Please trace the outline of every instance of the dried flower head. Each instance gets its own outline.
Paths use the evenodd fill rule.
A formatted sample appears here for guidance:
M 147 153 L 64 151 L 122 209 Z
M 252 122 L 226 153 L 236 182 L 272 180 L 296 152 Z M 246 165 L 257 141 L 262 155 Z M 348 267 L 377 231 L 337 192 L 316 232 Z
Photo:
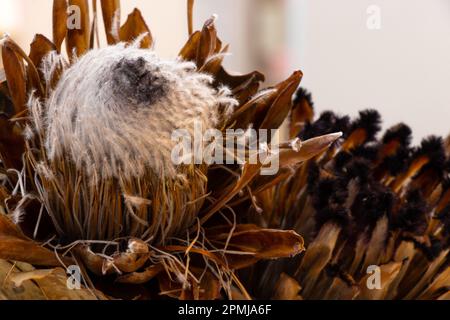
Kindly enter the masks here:
M 177 171 L 171 160 L 171 153 L 175 145 L 170 135 L 177 129 L 185 129 L 193 135 L 194 121 L 200 122 L 205 129 L 216 128 L 218 124 L 225 122 L 223 116 L 229 114 L 237 102 L 212 87 L 212 76 L 196 72 L 196 66 L 191 62 L 159 60 L 155 52 L 121 44 L 100 49 L 92 50 L 77 60 L 63 75 L 47 104 L 45 144 L 50 162 L 69 157 L 81 169 L 86 171 L 88 176 L 98 176 L 103 178 L 120 177 L 138 178 L 150 169 L 159 176 L 175 178 Z

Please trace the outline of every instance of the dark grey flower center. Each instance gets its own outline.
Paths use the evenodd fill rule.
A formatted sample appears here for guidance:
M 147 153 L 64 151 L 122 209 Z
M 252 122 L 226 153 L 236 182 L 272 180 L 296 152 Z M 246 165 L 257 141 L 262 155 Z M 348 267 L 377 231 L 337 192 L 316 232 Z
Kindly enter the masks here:
M 168 83 L 165 78 L 158 74 L 157 69 L 153 70 L 148 69 L 145 59 L 141 58 L 135 59 L 133 60 L 124 58 L 113 66 L 112 85 L 113 94 L 117 97 L 122 97 L 137 105 L 151 105 L 156 103 L 163 97 L 165 96 L 168 90 Z

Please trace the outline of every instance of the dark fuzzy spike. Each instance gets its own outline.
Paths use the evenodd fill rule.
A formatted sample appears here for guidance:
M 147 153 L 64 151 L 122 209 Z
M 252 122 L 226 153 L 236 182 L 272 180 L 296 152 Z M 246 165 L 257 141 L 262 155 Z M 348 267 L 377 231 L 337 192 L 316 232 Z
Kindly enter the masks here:
M 406 148 L 400 147 L 395 155 L 386 157 L 381 164 L 381 168 L 387 170 L 391 176 L 395 176 L 401 173 L 406 171 L 410 162 L 411 151 Z
M 381 130 L 381 117 L 378 111 L 373 109 L 370 109 L 359 112 L 359 116 L 351 125 L 351 130 L 352 132 L 358 129 L 364 129 L 367 133 L 367 141 L 371 141 L 375 139 L 376 134 Z
M 308 168 L 307 185 L 308 191 L 309 193 L 313 193 L 316 187 L 320 177 L 320 170 L 316 162 L 311 162 L 313 163 L 310 163 Z
M 337 172 L 342 173 L 344 173 L 346 170 L 345 166 L 346 167 L 348 163 L 352 160 L 352 156 L 349 152 L 343 151 L 340 152 L 335 155 L 334 160 L 334 168 Z
M 382 140 L 384 144 L 388 144 L 390 142 L 394 140 L 398 140 L 402 146 L 407 147 L 410 145 L 412 137 L 412 132 L 409 126 L 405 124 L 401 123 L 397 125 L 388 129 L 384 135 Z
M 314 207 L 318 210 L 327 206 L 328 206 L 330 200 L 335 191 L 336 191 L 337 187 L 336 179 L 328 178 L 326 178 L 319 181 L 314 191 L 314 200 L 313 198 Z
M 353 159 L 349 164 L 346 169 L 346 175 L 347 179 L 354 179 L 358 178 L 361 183 L 364 184 L 368 182 L 372 177 L 372 174 L 371 165 L 367 160 L 361 159 Z
M 428 220 L 427 219 L 428 207 L 421 194 L 420 190 L 413 190 L 408 192 L 405 202 L 397 213 L 394 220 L 393 227 L 395 229 L 399 229 L 403 231 L 410 232 L 418 235 L 422 235 L 426 230 Z
M 446 156 L 445 152 L 443 138 L 435 136 L 430 136 L 422 141 L 420 147 L 414 152 L 413 157 L 416 158 L 423 156 L 427 156 L 429 159 L 429 163 L 422 168 L 421 172 L 428 170 L 434 170 L 438 175 L 438 176 L 443 178 L 443 176 L 446 166 Z
M 378 145 L 362 145 L 350 151 L 354 157 L 362 158 L 371 161 L 375 161 L 378 155 L 379 147 Z
M 373 186 L 361 189 L 356 197 L 351 209 L 352 215 L 356 223 L 356 227 L 362 231 L 368 226 L 372 229 L 378 221 L 381 218 L 385 215 L 389 218 L 392 214 L 392 210 L 394 205 L 395 197 L 393 193 L 380 185 L 371 185 Z
M 350 221 L 350 217 L 347 209 L 341 207 L 335 208 L 326 207 L 321 209 L 322 210 L 317 210 L 315 217 L 316 223 L 316 230 L 320 230 L 323 225 L 327 223 L 334 223 L 346 230 L 348 226 Z
M 340 117 L 331 112 L 332 111 L 327 111 L 322 113 L 320 117 L 315 122 L 306 124 L 305 127 L 299 136 L 302 140 L 306 140 L 315 137 L 336 132 L 343 132 L 344 134 L 348 131 L 349 121 L 349 117 Z
M 300 87 L 297 91 L 294 97 L 294 104 L 300 103 L 301 100 L 306 100 L 306 102 L 312 107 L 310 108 L 314 108 L 314 102 L 313 104 L 312 94 L 306 89 L 302 87 Z
M 414 152 L 413 156 L 418 157 L 424 155 L 428 156 L 431 161 L 429 162 L 439 163 L 443 169 L 446 161 L 445 152 L 443 138 L 436 136 L 431 136 L 426 138 L 421 142 L 421 146 Z

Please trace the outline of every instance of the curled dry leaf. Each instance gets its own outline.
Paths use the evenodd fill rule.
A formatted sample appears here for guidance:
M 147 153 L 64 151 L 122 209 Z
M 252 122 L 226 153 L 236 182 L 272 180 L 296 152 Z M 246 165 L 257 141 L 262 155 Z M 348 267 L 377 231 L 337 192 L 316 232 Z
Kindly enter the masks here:
M 55 253 L 41 246 L 37 243 L 26 237 L 14 223 L 10 219 L 5 216 L 0 214 L 0 259 L 26 262 L 38 266 L 60 266 L 61 264 L 60 260 L 56 257 Z M 61 261 L 67 264 L 71 264 L 72 260 L 65 257 L 60 257 Z
M 278 97 L 275 100 L 265 116 L 264 120 L 259 127 L 261 129 L 275 129 L 279 128 L 286 118 L 289 113 L 291 109 L 292 103 L 292 97 L 298 87 L 303 76 L 302 72 L 296 71 L 285 81 L 277 89 L 279 93 Z
M 27 272 L 19 272 L 11 273 L 9 280 L 13 282 L 16 287 L 21 287 L 24 282 L 26 281 L 35 280 L 39 280 L 47 277 L 53 273 L 57 269 L 48 269 L 44 270 L 35 270 Z
M 140 44 L 141 48 L 151 48 L 153 44 L 153 38 L 151 32 L 144 19 L 141 13 L 138 9 L 134 9 L 134 11 L 128 16 L 127 20 L 124 25 L 120 29 L 119 35 L 121 41 L 127 42 L 131 42 L 135 40 L 141 35 L 145 34 L 144 38 L 142 39 Z

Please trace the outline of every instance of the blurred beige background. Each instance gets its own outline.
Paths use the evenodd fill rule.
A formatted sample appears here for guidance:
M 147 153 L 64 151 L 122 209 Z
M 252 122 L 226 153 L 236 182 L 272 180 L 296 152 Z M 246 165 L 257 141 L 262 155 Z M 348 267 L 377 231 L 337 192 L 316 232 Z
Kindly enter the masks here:
M 377 108 L 383 115 L 386 127 L 401 121 L 408 123 L 413 128 L 416 143 L 424 136 L 434 133 L 444 135 L 450 133 L 450 0 L 262 0 L 197 0 L 195 8 L 195 28 L 200 28 L 204 20 L 214 13 L 219 14 L 218 29 L 223 41 L 231 44 L 232 55 L 227 58 L 226 64 L 229 69 L 245 72 L 258 69 L 267 74 L 269 85 L 289 75 L 292 70 L 301 69 L 305 75 L 302 85 L 312 91 L 318 112 L 331 108 L 341 113 L 356 115 L 358 110 L 365 108 Z M 156 50 L 165 58 L 174 58 L 187 38 L 186 0 L 122 0 L 122 21 L 135 6 L 141 9 L 156 39 Z M 37 31 L 51 37 L 51 0 L 0 0 L 0 32 L 9 32 L 25 49 Z M 379 9 L 379 29 L 372 30 L 367 27 L 367 20 L 374 17 L 366 11 L 372 5 Z

